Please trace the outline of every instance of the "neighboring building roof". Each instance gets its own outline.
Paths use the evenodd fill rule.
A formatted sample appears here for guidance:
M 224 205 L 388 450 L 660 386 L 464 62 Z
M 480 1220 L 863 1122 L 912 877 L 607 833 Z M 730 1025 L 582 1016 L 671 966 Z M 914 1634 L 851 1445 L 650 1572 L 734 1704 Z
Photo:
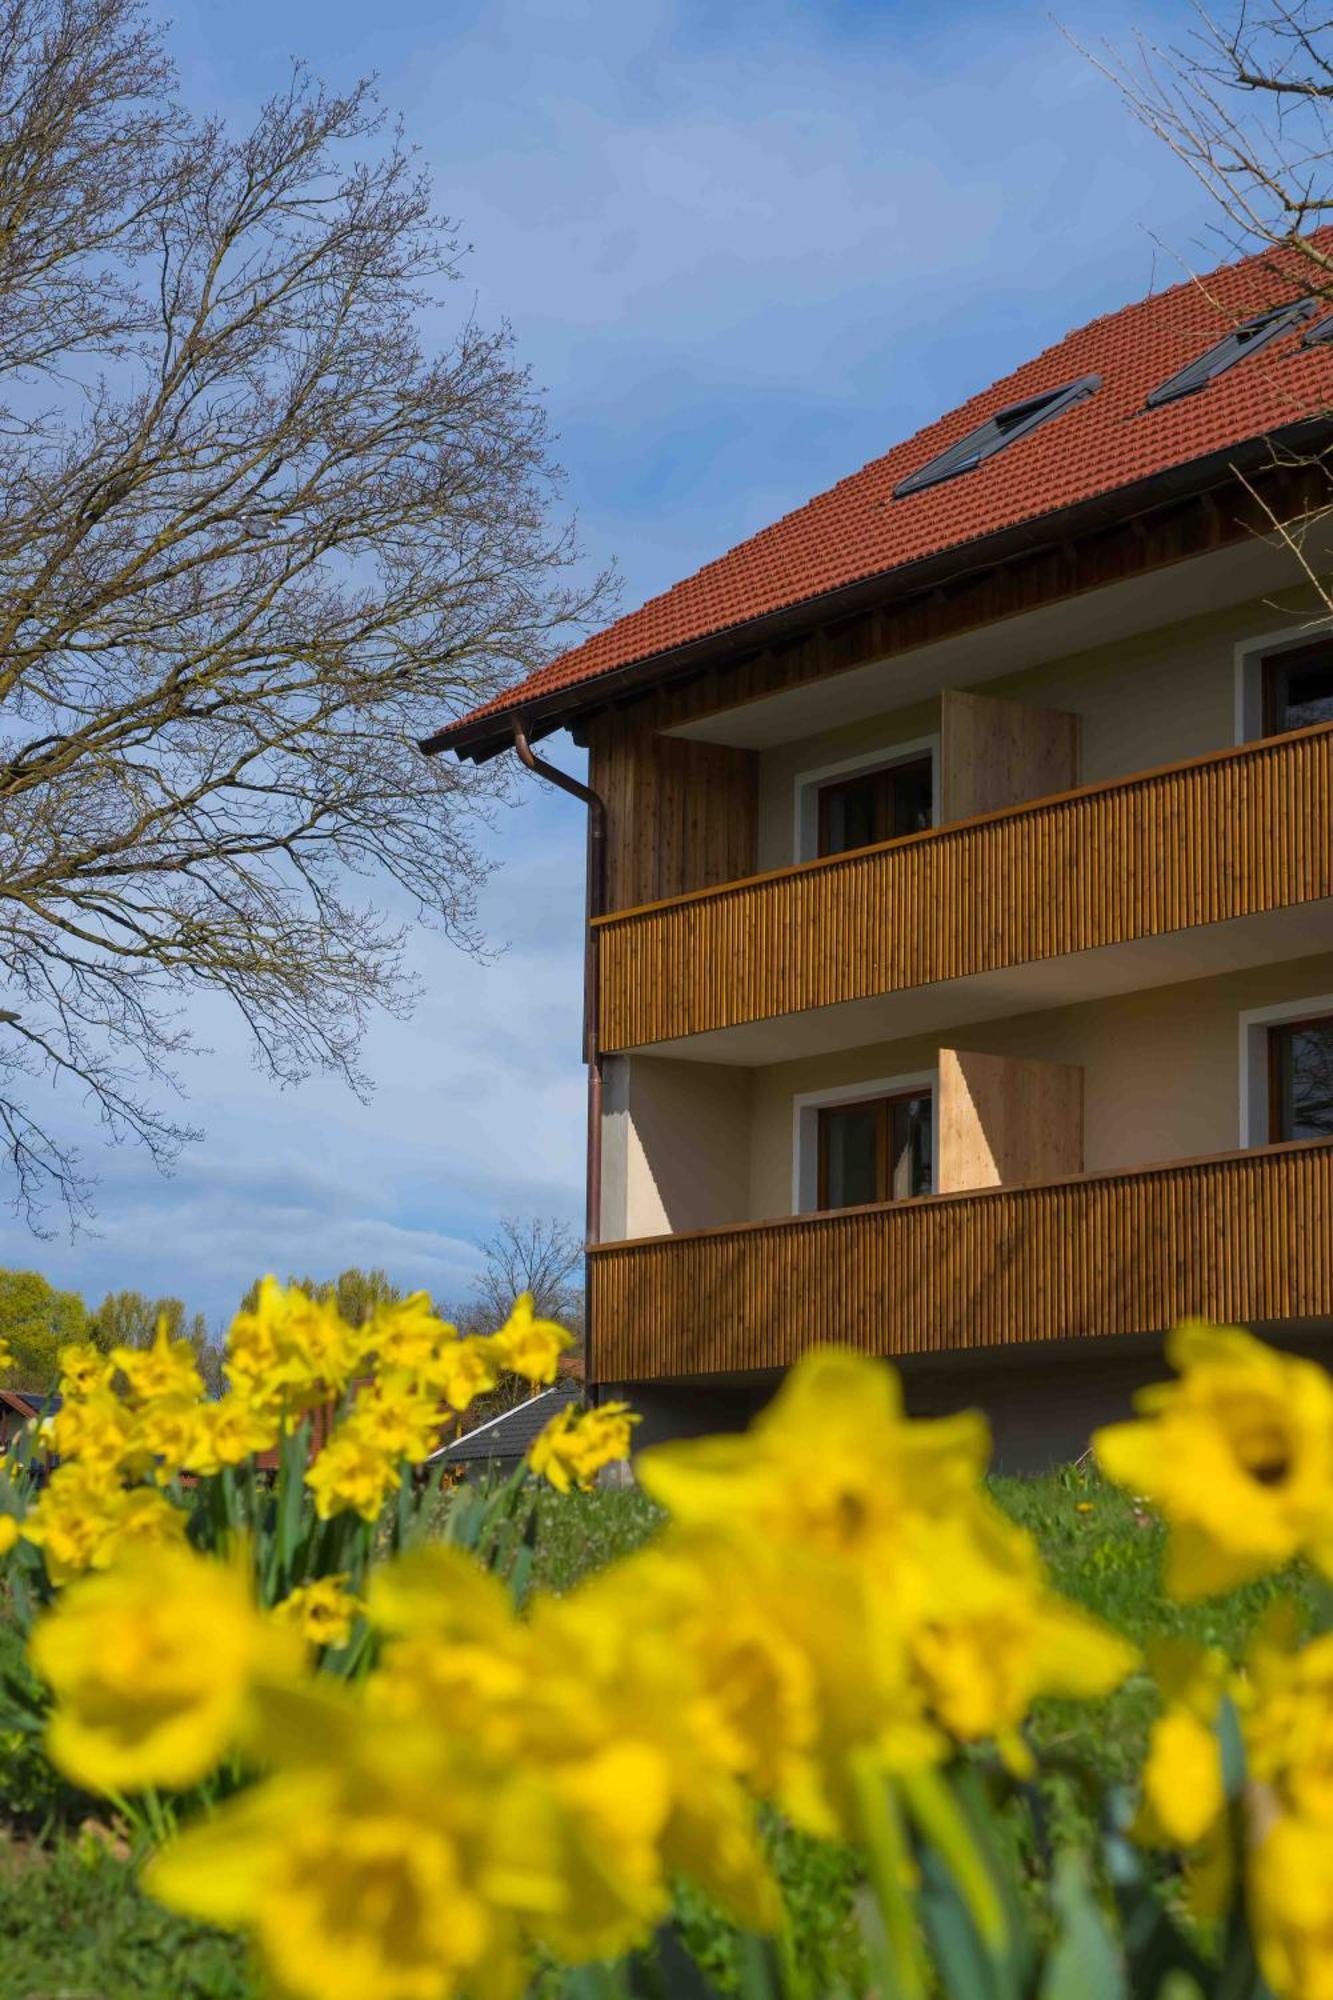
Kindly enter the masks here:
M 551 1419 L 564 1407 L 581 1401 L 581 1385 L 574 1381 L 560 1380 L 556 1385 L 529 1398 L 511 1410 L 482 1424 L 445 1446 L 435 1457 L 442 1457 L 449 1463 L 480 1462 L 520 1458 Z
M 953 551 L 969 551 L 1008 530 L 1055 516 L 1271 436 L 1333 408 L 1333 341 L 1305 342 L 1308 323 L 1285 332 L 1193 392 L 1149 408 L 1148 396 L 1217 343 L 1227 329 L 1310 290 L 1310 265 L 1297 252 L 1269 253 L 1185 282 L 1088 324 L 880 458 L 432 737 L 422 747 L 484 757 L 505 746 L 512 716 L 530 714 L 535 735 L 593 701 L 601 678 L 674 652 L 871 579 L 887 579 Z M 1101 386 L 965 472 L 895 498 L 894 488 L 997 414 L 1096 374 Z
M 61 1406 L 62 1398 L 59 1394 L 26 1390 L 14 1390 L 0 1389 L 0 1404 L 16 1412 L 26 1421 L 36 1417 L 43 1417 L 54 1414 Z

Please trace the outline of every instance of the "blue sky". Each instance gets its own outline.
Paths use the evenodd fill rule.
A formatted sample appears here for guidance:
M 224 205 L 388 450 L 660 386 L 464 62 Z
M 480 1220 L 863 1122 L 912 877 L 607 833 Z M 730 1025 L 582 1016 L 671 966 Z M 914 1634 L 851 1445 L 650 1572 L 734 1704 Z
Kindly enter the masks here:
M 474 247 L 455 303 L 509 321 L 546 394 L 590 562 L 618 561 L 626 609 L 816 492 L 1081 322 L 1217 258 L 1194 184 L 1132 120 L 1038 4 L 855 4 L 855 0 L 444 0 L 184 2 L 171 37 L 195 104 L 242 120 L 299 53 L 334 83 L 371 69 L 436 175 L 442 204 Z M 0 1262 L 36 1266 L 94 1299 L 111 1285 L 174 1292 L 219 1319 L 256 1271 L 376 1263 L 447 1298 L 465 1291 L 478 1263 L 476 1244 L 502 1212 L 580 1214 L 583 1128 L 578 1039 L 582 830 L 577 806 L 529 782 L 485 843 L 496 866 L 482 908 L 498 957 L 482 966 L 426 935 L 412 949 L 426 995 L 411 1024 L 379 1023 L 365 1052 L 376 1092 L 366 1107 L 328 1081 L 277 1094 L 251 1067 L 236 1023 L 211 1010 L 196 1023 L 209 1049 L 184 1067 L 189 1117 L 207 1131 L 166 1181 L 134 1150 L 87 1151 L 101 1178 L 96 1234 L 38 1244 L 12 1221 L 0 1228 Z M 1060 17 L 1081 38 L 1187 32 L 1186 6 L 1079 2 Z M 552 752 L 576 769 L 579 753 L 558 738 Z

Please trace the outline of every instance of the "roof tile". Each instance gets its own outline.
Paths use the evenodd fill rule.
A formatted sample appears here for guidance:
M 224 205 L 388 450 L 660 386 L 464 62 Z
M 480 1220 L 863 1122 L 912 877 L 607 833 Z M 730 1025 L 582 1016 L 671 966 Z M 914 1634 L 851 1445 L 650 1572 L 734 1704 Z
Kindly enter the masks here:
M 488 715 L 503 713 L 769 614 L 1079 504 L 1266 434 L 1333 405 L 1333 343 L 1302 349 L 1300 331 L 1279 339 L 1190 396 L 1152 410 L 1146 407 L 1147 393 L 1217 340 L 1227 326 L 1300 295 L 1310 266 L 1294 252 L 1284 266 L 1271 252 L 1176 286 L 1089 323 L 891 450 L 443 731 L 445 740 Z M 1090 373 L 1103 377 L 1098 392 L 961 476 L 895 501 L 895 484 L 1000 409 Z

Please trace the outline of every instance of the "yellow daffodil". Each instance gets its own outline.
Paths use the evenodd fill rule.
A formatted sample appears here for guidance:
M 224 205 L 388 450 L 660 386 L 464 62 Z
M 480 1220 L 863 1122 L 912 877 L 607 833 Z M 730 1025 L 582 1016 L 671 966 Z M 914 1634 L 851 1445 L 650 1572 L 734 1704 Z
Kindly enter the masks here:
M 639 1420 L 626 1403 L 611 1401 L 579 1414 L 568 1405 L 547 1424 L 528 1450 L 527 1461 L 532 1473 L 547 1480 L 558 1492 L 567 1493 L 574 1487 L 590 1491 L 598 1472 L 605 1466 L 625 1460 L 629 1456 L 632 1428 Z
M 535 1316 L 532 1294 L 524 1293 L 518 1298 L 506 1323 L 494 1336 L 498 1358 L 502 1367 L 536 1385 L 548 1386 L 556 1380 L 559 1355 L 572 1344 L 572 1336 L 556 1322 Z
M 0 1559 L 6 1557 L 14 1548 L 22 1537 L 20 1523 L 12 1514 L 0 1513 Z
M 503 1371 L 503 1359 L 493 1337 L 470 1336 L 452 1343 L 441 1350 L 432 1370 L 431 1381 L 452 1410 L 460 1414 L 466 1411 L 475 1399 L 495 1387 Z
M 128 1488 L 75 1460 L 58 1466 L 22 1525 L 23 1537 L 41 1548 L 48 1577 L 58 1587 L 93 1569 L 105 1569 L 133 1546 L 166 1547 L 184 1541 L 187 1515 L 157 1490 L 146 1487 Z
M 1168 1523 L 1167 1588 L 1184 1600 L 1230 1588 L 1279 1568 L 1300 1552 L 1333 1577 L 1333 1380 L 1312 1362 L 1280 1355 L 1240 1329 L 1186 1321 L 1171 1334 L 1166 1351 L 1181 1380 L 1146 1389 L 1136 1398 L 1140 1419 L 1103 1428 L 1094 1439 L 1099 1462 L 1109 1479 L 1155 1502 Z
M 349 1380 L 361 1352 L 358 1336 L 344 1323 L 333 1302 L 313 1300 L 298 1287 L 284 1287 L 270 1275 L 261 1280 L 255 1309 L 237 1314 L 229 1332 L 226 1367 L 230 1382 L 245 1393 L 254 1407 L 268 1410 L 285 1422 L 293 1422 L 311 1410 L 336 1399 Z
M 1333 1633 L 1324 1633 L 1301 1644 L 1293 1605 L 1279 1604 L 1257 1630 L 1249 1653 L 1243 1708 L 1248 1768 L 1257 1783 L 1272 1788 L 1301 1819 L 1325 1824 L 1333 1841 Z
M 347 1576 L 327 1575 L 300 1586 L 274 1607 L 274 1618 L 298 1631 L 307 1642 L 317 1647 L 342 1647 L 349 1639 L 353 1624 L 362 1607 L 359 1599 L 347 1589 Z
M 651 1448 L 636 1459 L 636 1473 L 642 1488 L 684 1525 L 720 1522 L 802 1542 L 813 1550 L 870 1555 L 891 1542 L 907 1513 L 941 1508 L 972 1490 L 986 1463 L 989 1437 L 984 1419 L 973 1412 L 942 1420 L 912 1421 L 903 1416 L 898 1378 L 888 1366 L 848 1350 L 823 1347 L 793 1367 L 773 1401 L 745 1434 L 676 1442 Z
M 438 1318 L 428 1294 L 418 1291 L 404 1300 L 378 1307 L 359 1335 L 359 1358 L 363 1364 L 376 1358 L 382 1368 L 403 1370 L 422 1379 L 428 1378 L 442 1350 L 458 1339 L 457 1327 Z
M 1086 1700 L 1103 1696 L 1124 1679 L 1137 1662 L 1135 1649 L 1099 1621 L 1064 1601 L 1049 1587 L 1039 1553 L 1030 1536 L 981 1499 L 945 1517 L 924 1517 L 904 1523 L 898 1558 L 886 1579 L 929 1712 L 960 1742 L 992 1738 L 1023 1763 L 1018 1733 L 1034 1700 L 1049 1694 Z
M 638 1746 L 604 1742 L 558 1760 L 494 1758 L 489 1740 L 457 1728 L 362 1713 L 314 1692 L 281 1698 L 269 1721 L 278 1772 L 163 1849 L 145 1871 L 149 1891 L 178 1910 L 249 1931 L 281 1990 L 310 2000 L 421 2000 L 458 1994 L 516 1994 L 522 1990 L 520 1944 L 537 1937 L 573 1960 L 614 1955 L 642 1938 L 670 1905 L 657 1842 L 666 1803 L 661 1761 Z
M 185 1340 L 171 1340 L 166 1316 L 158 1319 L 154 1342 L 148 1348 L 138 1349 L 121 1346 L 113 1348 L 110 1358 L 113 1366 L 126 1380 L 128 1397 L 133 1404 L 144 1404 L 166 1398 L 181 1398 L 196 1402 L 203 1396 L 204 1388 L 193 1348 Z
M 186 1466 L 207 1455 L 206 1422 L 203 1405 L 195 1398 L 171 1393 L 147 1401 L 135 1416 L 131 1436 L 132 1449 L 145 1469 L 161 1484 L 167 1484 Z
M 45 1436 L 50 1449 L 63 1460 L 77 1461 L 92 1472 L 112 1478 L 132 1453 L 132 1413 L 107 1385 L 91 1385 L 84 1393 L 65 1401 L 49 1420 Z
M 252 1603 L 248 1581 L 239 1570 L 179 1547 L 125 1554 L 113 1570 L 71 1585 L 33 1627 L 29 1657 L 55 1696 L 46 1739 L 51 1760 L 67 1777 L 94 1790 L 114 1792 L 154 1785 L 178 1787 L 194 1783 L 214 1768 L 236 1738 L 254 1680 L 261 1671 L 283 1671 L 295 1666 L 294 1639 L 263 1619 Z
M 358 1785 L 334 1767 L 325 1772 L 303 1769 L 257 1785 L 159 1851 L 143 1873 L 147 1890 L 166 1905 L 202 1920 L 248 1931 L 281 1991 L 303 2000 L 449 2000 L 467 1984 L 476 1992 L 513 1990 L 473 1980 L 488 1959 L 513 1961 L 512 1945 L 475 1884 L 466 1880 L 466 1848 L 447 1823 L 454 1798 L 442 1796 L 432 1814 L 420 1799 L 391 1797 L 386 1785 Z
M 58 1351 L 61 1395 L 66 1402 L 85 1396 L 109 1383 L 114 1370 L 109 1358 L 90 1342 L 64 1344 Z
M 381 1375 L 357 1393 L 352 1420 L 359 1431 L 392 1459 L 423 1464 L 440 1443 L 442 1412 L 435 1394 L 421 1391 L 417 1378 L 404 1368 Z
M 1149 1662 L 1166 1706 L 1151 1729 L 1148 1755 L 1143 1772 L 1143 1801 L 1135 1832 L 1144 1844 L 1192 1849 L 1201 1845 L 1219 1830 L 1226 1810 L 1218 1729 L 1219 1710 L 1233 1677 L 1225 1654 L 1184 1641 L 1159 1641 L 1149 1648 Z
M 200 1405 L 187 1469 L 205 1476 L 225 1466 L 237 1466 L 253 1455 L 272 1448 L 277 1443 L 280 1426 L 271 1410 L 258 1408 L 241 1392 L 234 1389 L 217 1401 Z
M 355 1418 L 348 1419 L 331 1435 L 304 1476 L 314 1496 L 317 1515 L 324 1521 L 343 1511 L 354 1511 L 367 1521 L 377 1520 L 387 1495 L 399 1486 L 398 1463 Z
M 1249 1871 L 1250 1906 L 1262 1973 L 1278 2000 L 1333 2000 L 1333 1842 L 1327 1822 L 1284 1813 L 1259 1836 Z

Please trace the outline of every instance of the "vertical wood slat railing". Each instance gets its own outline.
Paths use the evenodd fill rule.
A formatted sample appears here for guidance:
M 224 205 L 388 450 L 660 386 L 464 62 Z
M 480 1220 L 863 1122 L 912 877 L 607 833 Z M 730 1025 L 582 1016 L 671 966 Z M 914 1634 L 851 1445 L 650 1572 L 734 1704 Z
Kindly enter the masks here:
M 785 1366 L 818 1341 L 839 1340 L 870 1353 L 901 1356 L 1161 1330 L 1190 1314 L 1245 1323 L 1333 1316 L 1333 1140 L 1295 1143 L 1134 1171 L 1083 1176 L 1040 1186 L 1001 1188 L 595 1247 L 589 1255 L 598 1380 L 628 1382 Z
M 889 843 L 599 919 L 601 1047 L 610 1052 L 1245 916 L 1333 895 L 1333 725 L 1324 725 L 1017 807 Z

